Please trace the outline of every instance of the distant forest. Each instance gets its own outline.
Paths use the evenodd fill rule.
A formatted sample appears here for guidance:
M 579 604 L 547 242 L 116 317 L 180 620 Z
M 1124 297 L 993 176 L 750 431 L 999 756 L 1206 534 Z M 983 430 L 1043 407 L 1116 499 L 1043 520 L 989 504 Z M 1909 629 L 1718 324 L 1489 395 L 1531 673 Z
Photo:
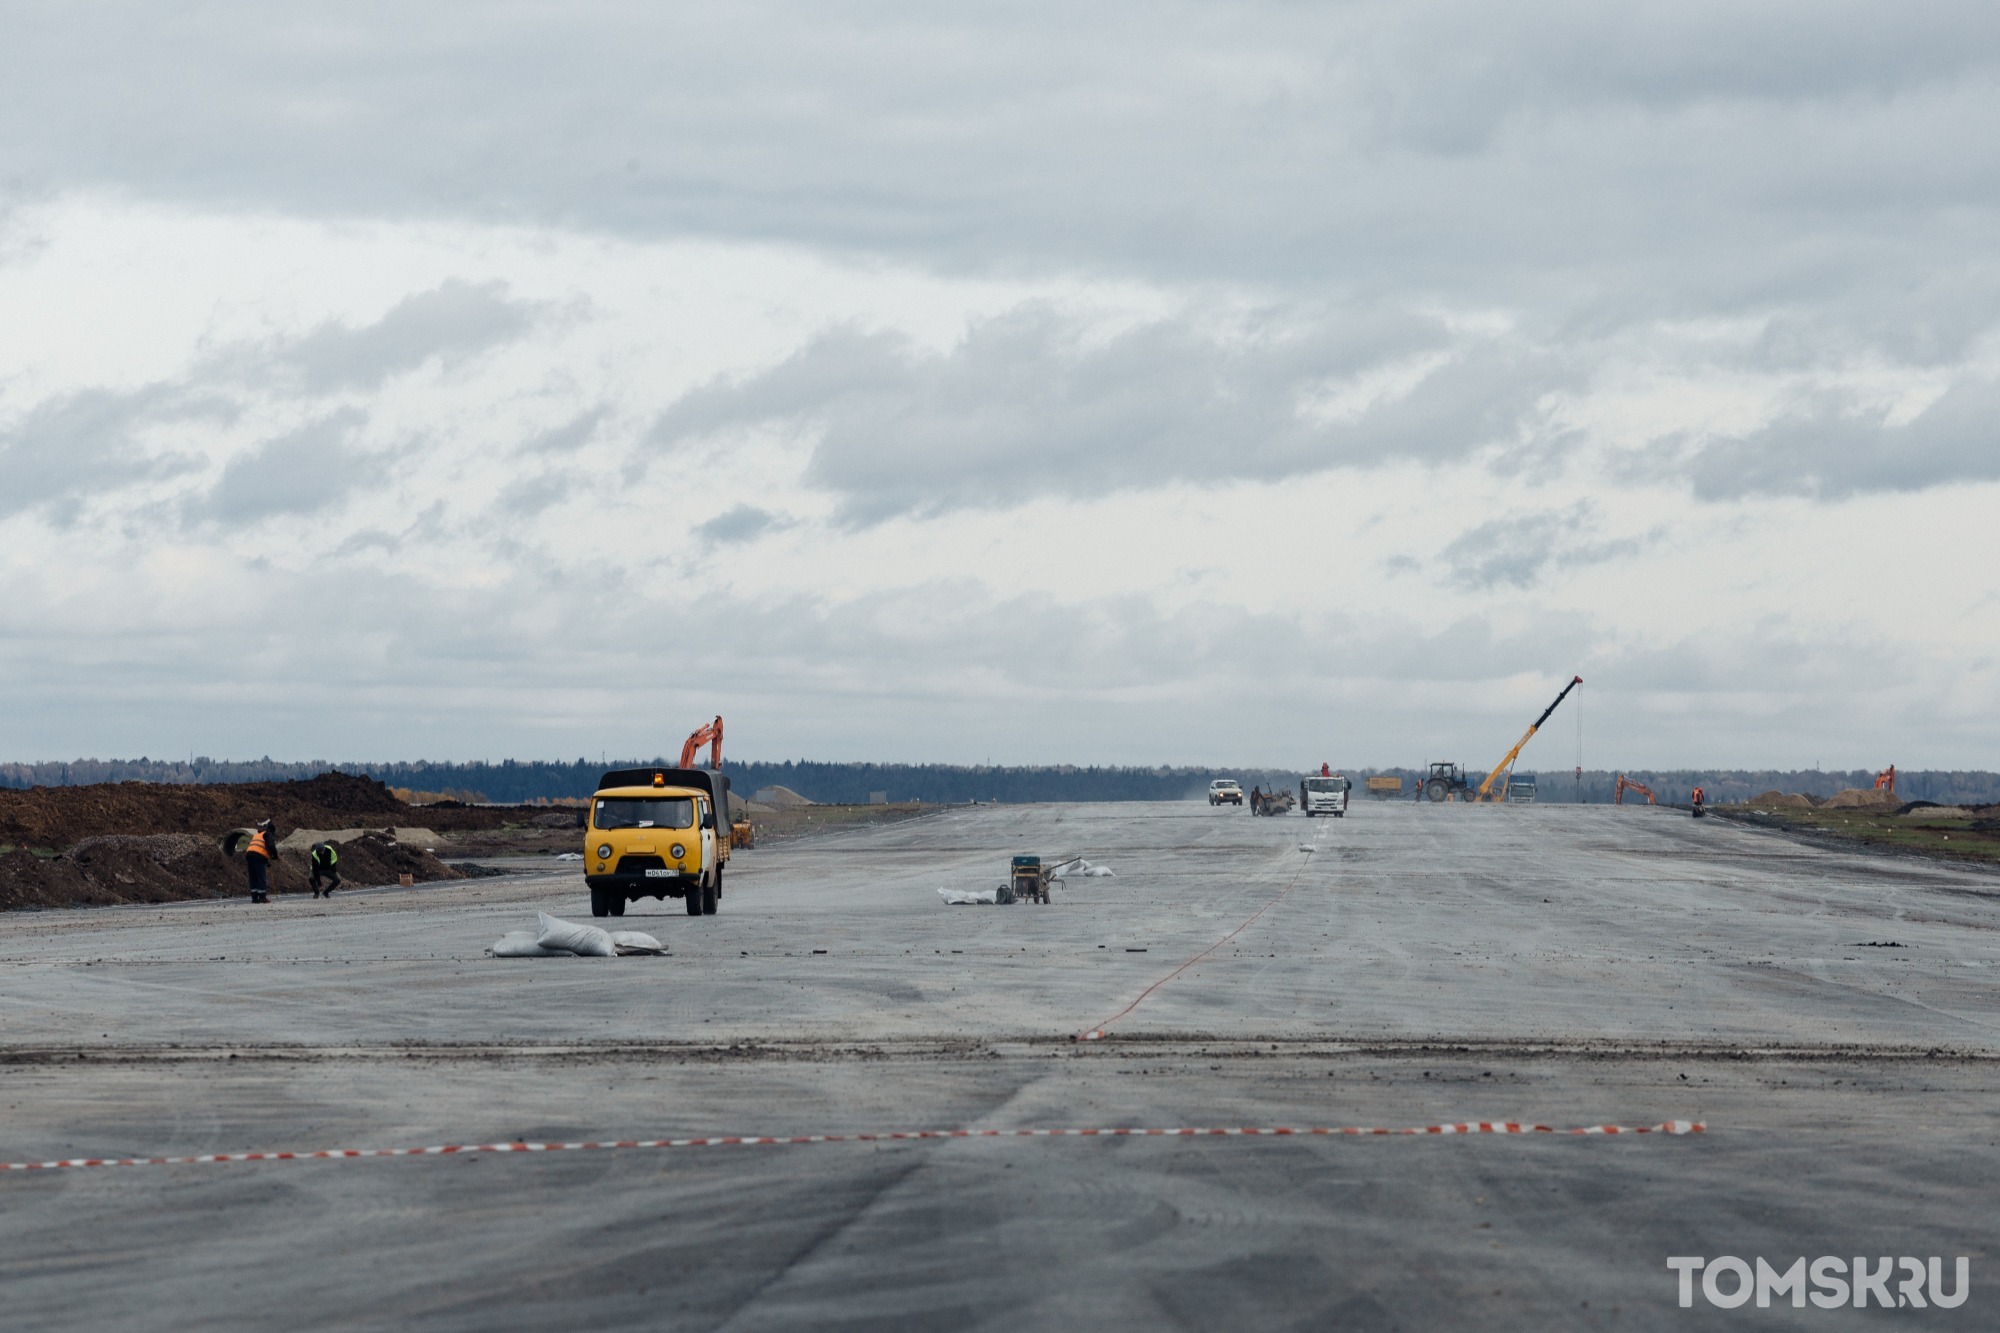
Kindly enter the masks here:
M 1213 777 L 1235 778 L 1245 786 L 1294 787 L 1301 775 L 1288 770 L 1188 767 L 979 766 L 800 762 L 724 762 L 735 792 L 743 796 L 776 784 L 823 803 L 863 803 L 879 792 L 889 801 L 1029 803 L 1199 799 Z M 499 763 L 357 763 L 140 759 L 0 764 L 0 787 L 79 785 L 110 782 L 225 783 L 298 779 L 329 771 L 365 774 L 394 787 L 508 804 L 587 797 L 605 768 L 668 763 L 662 758 L 592 762 L 506 761 Z M 1626 775 L 1652 787 L 1661 801 L 1685 803 L 1690 787 L 1702 784 L 1713 801 L 1736 801 L 1774 790 L 1824 797 L 1844 788 L 1872 786 L 1871 771 L 1626 770 Z M 1942 803 L 2000 803 L 2000 774 L 1982 771 L 1920 771 L 1897 774 L 1899 796 Z M 1609 803 L 1613 798 L 1617 772 L 1586 769 L 1579 782 L 1572 770 L 1536 772 L 1541 802 Z M 1420 774 L 1415 769 L 1345 769 L 1352 779 L 1389 774 L 1403 779 L 1406 797 Z

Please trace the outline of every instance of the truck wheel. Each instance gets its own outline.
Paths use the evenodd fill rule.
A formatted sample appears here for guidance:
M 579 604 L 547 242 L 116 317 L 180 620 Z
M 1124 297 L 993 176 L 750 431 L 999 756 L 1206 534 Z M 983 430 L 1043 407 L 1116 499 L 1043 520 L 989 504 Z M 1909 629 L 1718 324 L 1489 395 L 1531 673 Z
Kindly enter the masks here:
M 702 916 L 702 890 L 696 886 L 689 886 L 684 894 L 687 914 L 691 916 Z
M 622 917 L 625 913 L 628 900 L 622 890 L 612 891 L 609 896 L 607 905 L 609 909 L 609 914 L 614 917 Z
M 591 886 L 590 891 L 591 914 L 595 917 L 603 917 L 608 914 L 609 908 L 607 891 L 603 888 L 598 886 Z
M 719 885 L 712 879 L 701 891 L 700 905 L 702 914 L 707 915 L 717 914 L 719 902 Z

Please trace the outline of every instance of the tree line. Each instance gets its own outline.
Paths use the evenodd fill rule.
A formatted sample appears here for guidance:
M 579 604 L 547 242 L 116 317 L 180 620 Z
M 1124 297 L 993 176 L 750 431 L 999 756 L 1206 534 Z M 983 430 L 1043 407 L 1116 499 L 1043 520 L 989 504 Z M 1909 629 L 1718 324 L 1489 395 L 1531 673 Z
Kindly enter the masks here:
M 864 803 L 877 795 L 896 803 L 1161 801 L 1200 799 L 1214 777 L 1236 778 L 1244 787 L 1295 788 L 1301 775 L 1291 770 L 1204 767 L 916 765 L 803 761 L 725 761 L 724 768 L 739 796 L 780 785 L 821 803 Z M 337 771 L 374 777 L 389 786 L 421 792 L 453 792 L 505 804 L 588 797 L 607 768 L 668 765 L 666 757 L 624 760 L 351 763 L 213 759 L 161 760 L 157 759 L 0 763 L 0 787 L 71 786 L 111 782 L 212 783 L 283 781 Z M 1740 801 L 1774 790 L 1824 797 L 1845 788 L 1872 786 L 1871 771 L 1639 769 L 1624 773 L 1651 787 L 1662 801 L 1685 802 L 1692 786 L 1702 785 L 1713 802 Z M 2000 804 L 2000 773 L 1938 770 L 1898 773 L 1897 792 L 1905 799 L 1971 804 Z M 1572 770 L 1534 771 L 1541 802 L 1610 803 L 1618 772 L 1586 769 L 1579 781 Z M 1367 776 L 1395 776 L 1409 797 L 1423 771 L 1411 768 L 1345 769 L 1358 787 Z

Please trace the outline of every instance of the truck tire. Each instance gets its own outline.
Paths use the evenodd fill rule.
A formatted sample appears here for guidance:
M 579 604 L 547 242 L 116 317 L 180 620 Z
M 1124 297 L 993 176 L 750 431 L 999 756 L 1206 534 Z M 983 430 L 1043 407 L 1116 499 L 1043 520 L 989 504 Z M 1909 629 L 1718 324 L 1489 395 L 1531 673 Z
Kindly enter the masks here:
M 614 890 L 609 895 L 607 903 L 610 915 L 614 917 L 622 917 L 625 913 L 628 901 L 623 890 Z
M 702 890 L 697 886 L 689 886 L 684 895 L 687 914 L 691 916 L 702 916 Z
M 590 891 L 590 904 L 592 917 L 604 917 L 609 913 L 608 891 L 599 886 L 591 886 Z
M 707 915 L 717 914 L 719 903 L 719 884 L 716 880 L 712 880 L 702 888 L 700 902 L 702 914 Z

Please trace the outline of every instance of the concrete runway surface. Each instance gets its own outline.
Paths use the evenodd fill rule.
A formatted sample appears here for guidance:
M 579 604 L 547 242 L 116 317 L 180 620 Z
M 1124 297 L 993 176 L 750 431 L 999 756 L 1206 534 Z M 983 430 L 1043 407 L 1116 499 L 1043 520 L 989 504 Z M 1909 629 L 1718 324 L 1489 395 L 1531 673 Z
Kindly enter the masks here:
M 2000 877 L 1975 870 L 1808 847 L 1775 835 L 1653 809 L 1357 805 L 1346 820 L 1266 819 L 1194 804 L 977 808 L 740 854 L 716 918 L 636 904 L 622 924 L 659 935 L 670 958 L 491 960 L 482 949 L 543 911 L 588 920 L 580 870 L 548 861 L 529 874 L 335 898 L 8 914 L 0 919 L 0 1159 L 969 1128 L 1389 1126 L 1506 1119 L 1562 1127 L 1702 1120 L 1708 1132 L 1677 1137 L 1031 1138 L 696 1147 L 0 1172 L 0 1292 L 8 1328 L 1574 1328 L 2000 1326 L 1993 1262 L 2000 1231 Z M 1972 1296 L 1956 1310 L 1680 1309 L 1668 1255 L 1727 1255 L 1783 1266 L 1822 1255 L 1971 1258 Z M 944 907 L 936 889 L 991 887 L 1015 852 L 1088 855 L 1117 876 L 1071 881 L 1051 906 Z

